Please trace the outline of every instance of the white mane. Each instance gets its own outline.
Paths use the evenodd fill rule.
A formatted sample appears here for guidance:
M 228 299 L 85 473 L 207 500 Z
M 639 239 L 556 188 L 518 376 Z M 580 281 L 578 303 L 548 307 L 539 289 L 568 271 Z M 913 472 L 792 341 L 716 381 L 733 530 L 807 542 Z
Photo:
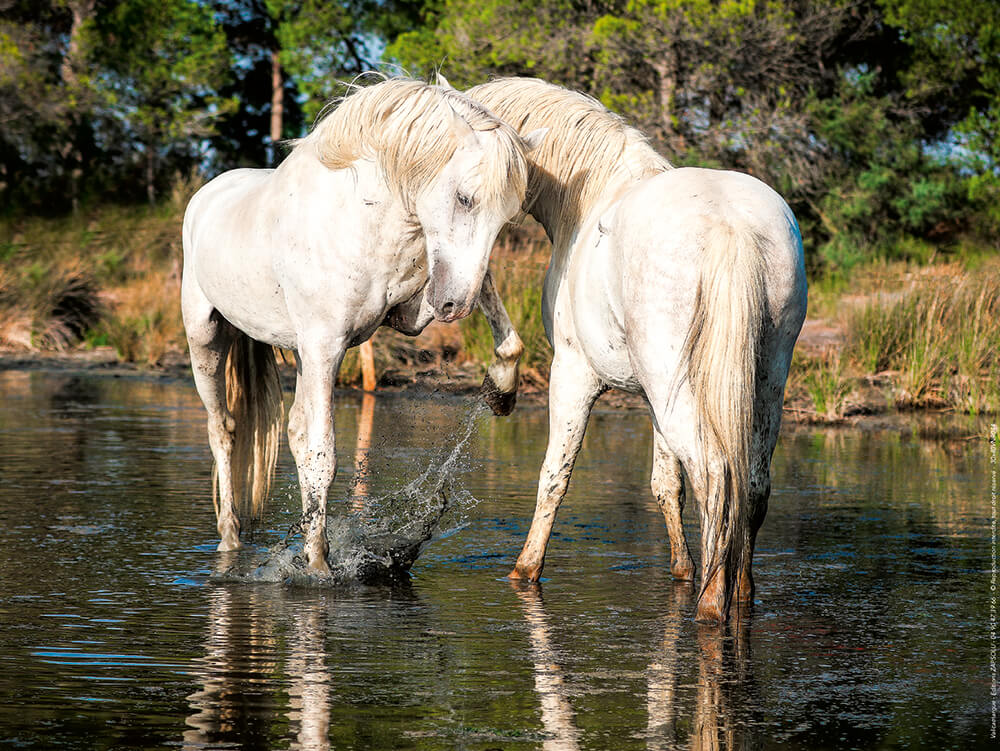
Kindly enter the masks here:
M 360 87 L 344 98 L 298 145 L 315 147 L 319 160 L 332 169 L 347 168 L 358 158 L 376 159 L 388 184 L 408 205 L 446 165 L 459 145 L 453 124 L 456 115 L 466 121 L 473 130 L 490 133 L 481 166 L 481 200 L 486 206 L 500 205 L 513 189 L 522 198 L 528 181 L 523 141 L 516 132 L 480 104 L 459 92 L 404 78 L 391 78 L 369 87 Z

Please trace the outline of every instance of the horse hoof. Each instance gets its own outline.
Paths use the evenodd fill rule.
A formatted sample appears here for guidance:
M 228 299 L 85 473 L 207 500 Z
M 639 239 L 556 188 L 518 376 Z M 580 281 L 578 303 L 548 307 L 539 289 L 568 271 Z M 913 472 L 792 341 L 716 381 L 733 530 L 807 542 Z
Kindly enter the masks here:
M 496 416 L 508 416 L 513 410 L 516 403 L 516 392 L 506 393 L 501 391 L 487 372 L 481 387 L 480 394 L 486 403 Z
M 232 552 L 241 549 L 242 545 L 238 538 L 230 538 L 228 539 L 222 539 L 217 546 L 216 551 L 221 553 Z
M 507 578 L 513 581 L 520 581 L 534 583 L 539 581 L 541 574 L 541 570 L 525 570 L 519 567 L 516 567 L 509 573 Z
M 693 564 L 689 563 L 685 564 L 680 564 L 676 563 L 671 566 L 671 574 L 675 580 L 685 582 L 694 580 L 695 570 Z
M 331 570 L 325 559 L 321 558 L 318 559 L 310 560 L 307 566 L 309 572 L 314 575 L 322 577 L 327 577 L 331 576 Z
M 699 623 L 721 625 L 725 623 L 726 618 L 721 609 L 715 603 L 705 603 L 703 602 L 698 605 L 695 621 Z

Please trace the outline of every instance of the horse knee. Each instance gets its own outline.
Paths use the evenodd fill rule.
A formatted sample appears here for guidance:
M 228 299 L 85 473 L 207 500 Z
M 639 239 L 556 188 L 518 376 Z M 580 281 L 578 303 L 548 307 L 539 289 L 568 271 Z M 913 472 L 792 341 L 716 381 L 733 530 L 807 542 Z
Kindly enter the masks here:
M 214 451 L 227 453 L 231 452 L 235 441 L 236 422 L 233 416 L 227 412 L 223 414 L 210 416 L 208 422 L 208 430 L 210 445 Z

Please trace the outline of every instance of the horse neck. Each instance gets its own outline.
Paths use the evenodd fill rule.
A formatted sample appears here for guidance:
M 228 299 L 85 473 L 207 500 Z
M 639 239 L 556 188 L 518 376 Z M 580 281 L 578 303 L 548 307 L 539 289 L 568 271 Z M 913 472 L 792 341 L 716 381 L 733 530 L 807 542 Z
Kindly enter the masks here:
M 553 256 L 567 254 L 583 224 L 593 215 L 604 211 L 624 192 L 653 175 L 670 168 L 669 164 L 644 142 L 627 145 L 624 155 L 617 159 L 613 169 L 593 169 L 586 165 L 576 165 L 570 170 L 558 164 L 541 165 L 531 162 L 529 178 L 531 201 L 528 211 L 545 229 L 553 245 Z

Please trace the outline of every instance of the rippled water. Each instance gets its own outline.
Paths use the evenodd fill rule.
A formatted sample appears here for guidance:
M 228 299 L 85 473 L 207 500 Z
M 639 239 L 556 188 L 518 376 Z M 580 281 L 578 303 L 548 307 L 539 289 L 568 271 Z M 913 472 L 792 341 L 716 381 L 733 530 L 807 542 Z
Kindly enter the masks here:
M 546 433 L 544 410 L 519 409 L 511 418 L 478 420 L 458 480 L 471 496 L 414 564 L 410 582 L 388 587 L 315 588 L 214 580 L 216 571 L 263 562 L 299 516 L 294 470 L 285 449 L 271 509 L 248 549 L 228 558 L 216 554 L 208 447 L 200 405 L 190 384 L 6 371 L 0 384 L 0 744 L 45 749 L 145 748 L 356 749 L 990 748 L 990 459 L 986 440 L 930 442 L 889 434 L 787 430 L 775 457 L 773 494 L 757 557 L 758 602 L 749 624 L 735 634 L 695 625 L 693 592 L 670 581 L 664 524 L 649 491 L 650 433 L 643 414 L 597 413 L 552 540 L 542 587 L 517 587 L 504 580 L 527 530 Z M 472 407 L 464 400 L 379 396 L 374 405 L 366 496 L 380 497 L 420 476 L 450 443 Z M 333 498 L 350 499 L 362 401 L 348 394 L 337 407 L 340 472 Z M 351 502 L 342 499 L 330 513 L 347 513 Z

